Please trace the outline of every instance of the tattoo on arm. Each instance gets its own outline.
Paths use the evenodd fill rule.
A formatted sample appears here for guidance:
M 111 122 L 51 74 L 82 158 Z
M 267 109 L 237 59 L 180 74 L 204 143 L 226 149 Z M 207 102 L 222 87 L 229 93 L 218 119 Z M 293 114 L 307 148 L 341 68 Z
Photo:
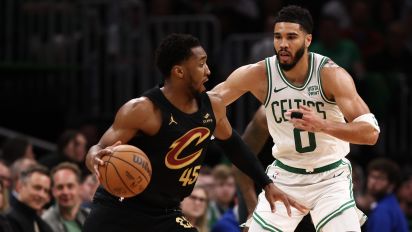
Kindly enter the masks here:
M 333 60 L 329 59 L 328 59 L 324 66 L 324 67 L 328 67 L 339 68 L 340 66 L 336 64 Z

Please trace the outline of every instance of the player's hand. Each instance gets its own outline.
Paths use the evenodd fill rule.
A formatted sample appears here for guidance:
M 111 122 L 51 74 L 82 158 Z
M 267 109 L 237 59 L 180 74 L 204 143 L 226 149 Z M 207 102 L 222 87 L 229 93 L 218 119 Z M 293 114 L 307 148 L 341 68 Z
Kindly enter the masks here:
M 294 109 L 288 110 L 285 114 L 288 118 L 288 119 L 294 126 L 294 127 L 305 131 L 312 132 L 319 132 L 323 130 L 326 126 L 326 121 L 310 108 L 306 106 L 301 105 L 298 109 Z M 299 117 L 294 117 L 294 116 L 298 116 Z
M 309 209 L 307 207 L 299 203 L 295 200 L 288 196 L 288 195 L 278 188 L 272 183 L 267 185 L 266 185 L 264 189 L 265 191 L 265 196 L 269 203 L 271 208 L 271 211 L 274 213 L 276 210 L 275 202 L 278 201 L 282 201 L 284 204 L 287 210 L 289 217 L 291 217 L 291 207 L 293 207 L 302 212 L 302 213 L 306 213 Z
M 105 148 L 97 151 L 96 153 L 92 154 L 93 170 L 98 179 L 100 179 L 99 166 L 104 166 L 105 164 L 103 160 L 101 158 L 106 155 L 110 155 L 113 154 L 113 148 L 121 144 L 121 141 L 118 141 L 112 145 Z

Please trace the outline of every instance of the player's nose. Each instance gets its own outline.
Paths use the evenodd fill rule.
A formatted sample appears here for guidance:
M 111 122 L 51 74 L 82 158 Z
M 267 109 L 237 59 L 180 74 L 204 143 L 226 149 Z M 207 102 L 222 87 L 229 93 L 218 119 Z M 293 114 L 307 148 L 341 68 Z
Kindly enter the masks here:
M 205 71 L 207 76 L 208 76 L 212 73 L 211 72 L 207 64 L 205 66 Z

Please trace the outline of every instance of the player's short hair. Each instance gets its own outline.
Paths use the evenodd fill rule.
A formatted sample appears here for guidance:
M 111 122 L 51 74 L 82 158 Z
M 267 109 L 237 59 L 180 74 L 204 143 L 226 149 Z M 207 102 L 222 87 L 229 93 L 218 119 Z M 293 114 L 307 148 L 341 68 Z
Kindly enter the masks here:
M 311 15 L 309 11 L 306 9 L 299 6 L 294 5 L 290 5 L 281 9 L 276 16 L 274 21 L 274 25 L 277 23 L 282 22 L 286 22 L 295 23 L 299 24 L 302 30 L 309 34 L 312 34 L 313 28 L 313 20 Z
M 195 47 L 201 46 L 199 40 L 195 37 L 191 35 L 187 34 L 178 34 L 174 33 L 169 35 L 161 41 L 159 46 L 156 51 L 156 63 L 158 67 L 164 78 L 168 78 L 170 75 L 172 67 L 179 64 L 183 61 L 187 60 L 192 54 L 191 49 Z

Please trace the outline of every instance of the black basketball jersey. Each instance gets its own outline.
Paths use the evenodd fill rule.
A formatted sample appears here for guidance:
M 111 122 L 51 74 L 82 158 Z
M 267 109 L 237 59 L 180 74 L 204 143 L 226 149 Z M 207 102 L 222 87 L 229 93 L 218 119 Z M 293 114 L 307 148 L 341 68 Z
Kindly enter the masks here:
M 209 143 L 215 128 L 216 123 L 209 96 L 205 93 L 199 94 L 197 100 L 199 108 L 197 112 L 190 114 L 185 113 L 176 108 L 168 101 L 159 88 L 153 88 L 142 95 L 147 97 L 160 109 L 162 116 L 162 123 L 159 132 L 152 136 L 141 134 L 136 135 L 129 143 L 143 150 L 150 159 L 152 167 L 152 175 L 151 180 L 147 188 L 140 194 L 134 197 L 122 200 L 124 205 L 144 205 L 156 207 L 166 207 L 166 208 L 179 206 L 181 200 L 192 192 L 195 183 Z M 98 194 L 111 195 L 103 189 L 99 187 Z

